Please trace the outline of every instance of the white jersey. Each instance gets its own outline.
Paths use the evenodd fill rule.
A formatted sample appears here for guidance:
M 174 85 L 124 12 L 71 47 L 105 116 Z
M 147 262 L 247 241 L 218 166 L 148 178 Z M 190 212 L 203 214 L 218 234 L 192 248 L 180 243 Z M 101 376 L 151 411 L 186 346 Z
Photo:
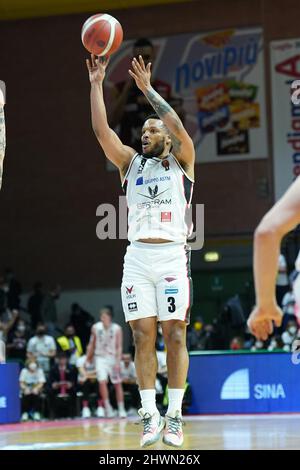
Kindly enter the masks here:
M 117 351 L 119 350 L 122 339 L 122 330 L 120 326 L 116 323 L 112 323 L 108 329 L 104 328 L 103 323 L 100 321 L 93 325 L 92 330 L 95 336 L 95 355 L 105 358 L 116 357 Z
M 171 153 L 165 159 L 155 158 L 146 158 L 136 153 L 132 159 L 123 182 L 123 188 L 126 193 L 129 211 L 128 218 L 128 238 L 130 242 L 148 238 L 157 238 L 186 243 L 186 238 L 192 234 L 191 214 L 186 212 L 191 202 L 193 187 L 193 181 L 188 177 L 175 157 Z

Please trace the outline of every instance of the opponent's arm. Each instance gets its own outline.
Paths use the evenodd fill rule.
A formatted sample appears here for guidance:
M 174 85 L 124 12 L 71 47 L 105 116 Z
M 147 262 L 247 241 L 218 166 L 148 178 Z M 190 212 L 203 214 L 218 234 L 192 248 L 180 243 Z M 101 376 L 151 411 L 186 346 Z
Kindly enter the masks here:
M 248 323 L 250 329 L 258 338 L 265 339 L 273 330 L 272 320 L 279 326 L 281 323 L 281 312 L 276 303 L 275 287 L 278 268 L 278 260 L 280 252 L 280 245 L 282 238 L 300 222 L 300 177 L 291 186 L 283 196 L 264 217 L 255 231 L 254 242 L 254 270 L 256 297 L 256 307 L 249 318 Z
M 133 71 L 129 69 L 129 74 L 133 77 L 138 87 L 143 93 L 157 114 L 167 127 L 171 135 L 173 147 L 172 151 L 178 160 L 182 163 L 191 167 L 194 165 L 195 157 L 195 152 L 193 142 L 191 138 L 185 129 L 181 120 L 175 111 L 153 88 L 150 81 L 151 77 L 151 63 L 149 63 L 145 66 L 142 56 L 139 56 L 139 61 L 135 58 L 133 59 L 132 64 Z
M 105 72 L 109 59 L 105 58 L 96 58 L 96 56 L 92 55 L 90 60 L 86 60 L 87 67 L 89 72 L 89 76 L 91 84 L 91 93 L 90 97 L 91 101 L 92 126 L 95 134 L 107 158 L 119 168 L 122 173 L 126 170 L 135 151 L 134 149 L 123 144 L 115 132 L 108 126 L 107 116 L 103 93 L 103 81 L 105 76 Z

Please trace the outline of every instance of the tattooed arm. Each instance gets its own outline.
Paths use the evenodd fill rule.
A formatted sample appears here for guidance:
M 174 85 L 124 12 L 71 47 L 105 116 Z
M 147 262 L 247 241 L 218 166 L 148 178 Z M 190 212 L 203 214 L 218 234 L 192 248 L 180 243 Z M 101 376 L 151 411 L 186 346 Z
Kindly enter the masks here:
M 173 145 L 173 149 L 172 151 L 176 157 L 184 166 L 188 168 L 190 175 L 193 171 L 195 156 L 195 152 L 192 140 L 185 129 L 179 117 L 172 107 L 154 90 L 150 83 L 151 73 L 151 63 L 149 63 L 146 68 L 141 55 L 138 60 L 134 57 L 132 64 L 133 71 L 129 69 L 129 74 L 133 77 L 138 87 L 144 94 L 155 111 L 167 127 L 171 135 Z
M 5 131 L 5 126 L 4 105 L 4 95 L 0 87 L 0 188 L 1 190 L 2 182 L 3 168 L 3 164 L 5 153 L 6 140 Z

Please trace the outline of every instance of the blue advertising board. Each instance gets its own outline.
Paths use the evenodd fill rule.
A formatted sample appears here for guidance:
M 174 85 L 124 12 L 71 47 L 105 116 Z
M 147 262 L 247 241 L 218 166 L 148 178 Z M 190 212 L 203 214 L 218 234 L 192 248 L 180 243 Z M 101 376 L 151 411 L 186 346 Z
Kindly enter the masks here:
M 20 409 L 19 386 L 19 377 L 20 369 L 18 363 L 9 363 L 7 364 L 0 364 L 0 424 L 9 423 L 19 422 L 20 418 Z
M 234 413 L 258 413 L 281 412 L 300 412 L 300 365 L 293 363 L 291 353 L 273 353 L 267 352 L 256 354 L 251 353 L 241 354 L 194 354 L 190 356 L 189 380 L 192 391 L 192 404 L 188 412 L 195 414 Z

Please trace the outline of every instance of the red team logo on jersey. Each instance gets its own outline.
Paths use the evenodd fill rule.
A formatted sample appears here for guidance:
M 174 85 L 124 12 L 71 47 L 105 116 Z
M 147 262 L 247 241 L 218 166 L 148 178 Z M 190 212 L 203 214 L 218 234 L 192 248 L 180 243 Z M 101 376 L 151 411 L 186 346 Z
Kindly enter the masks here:
M 126 288 L 126 292 L 127 294 L 131 294 L 134 286 L 129 287 L 125 286 Z
M 164 170 L 167 171 L 169 170 L 169 167 L 170 165 L 168 160 L 163 160 L 162 162 L 162 166 L 166 169 Z
M 171 212 L 161 212 L 161 222 L 171 222 Z

